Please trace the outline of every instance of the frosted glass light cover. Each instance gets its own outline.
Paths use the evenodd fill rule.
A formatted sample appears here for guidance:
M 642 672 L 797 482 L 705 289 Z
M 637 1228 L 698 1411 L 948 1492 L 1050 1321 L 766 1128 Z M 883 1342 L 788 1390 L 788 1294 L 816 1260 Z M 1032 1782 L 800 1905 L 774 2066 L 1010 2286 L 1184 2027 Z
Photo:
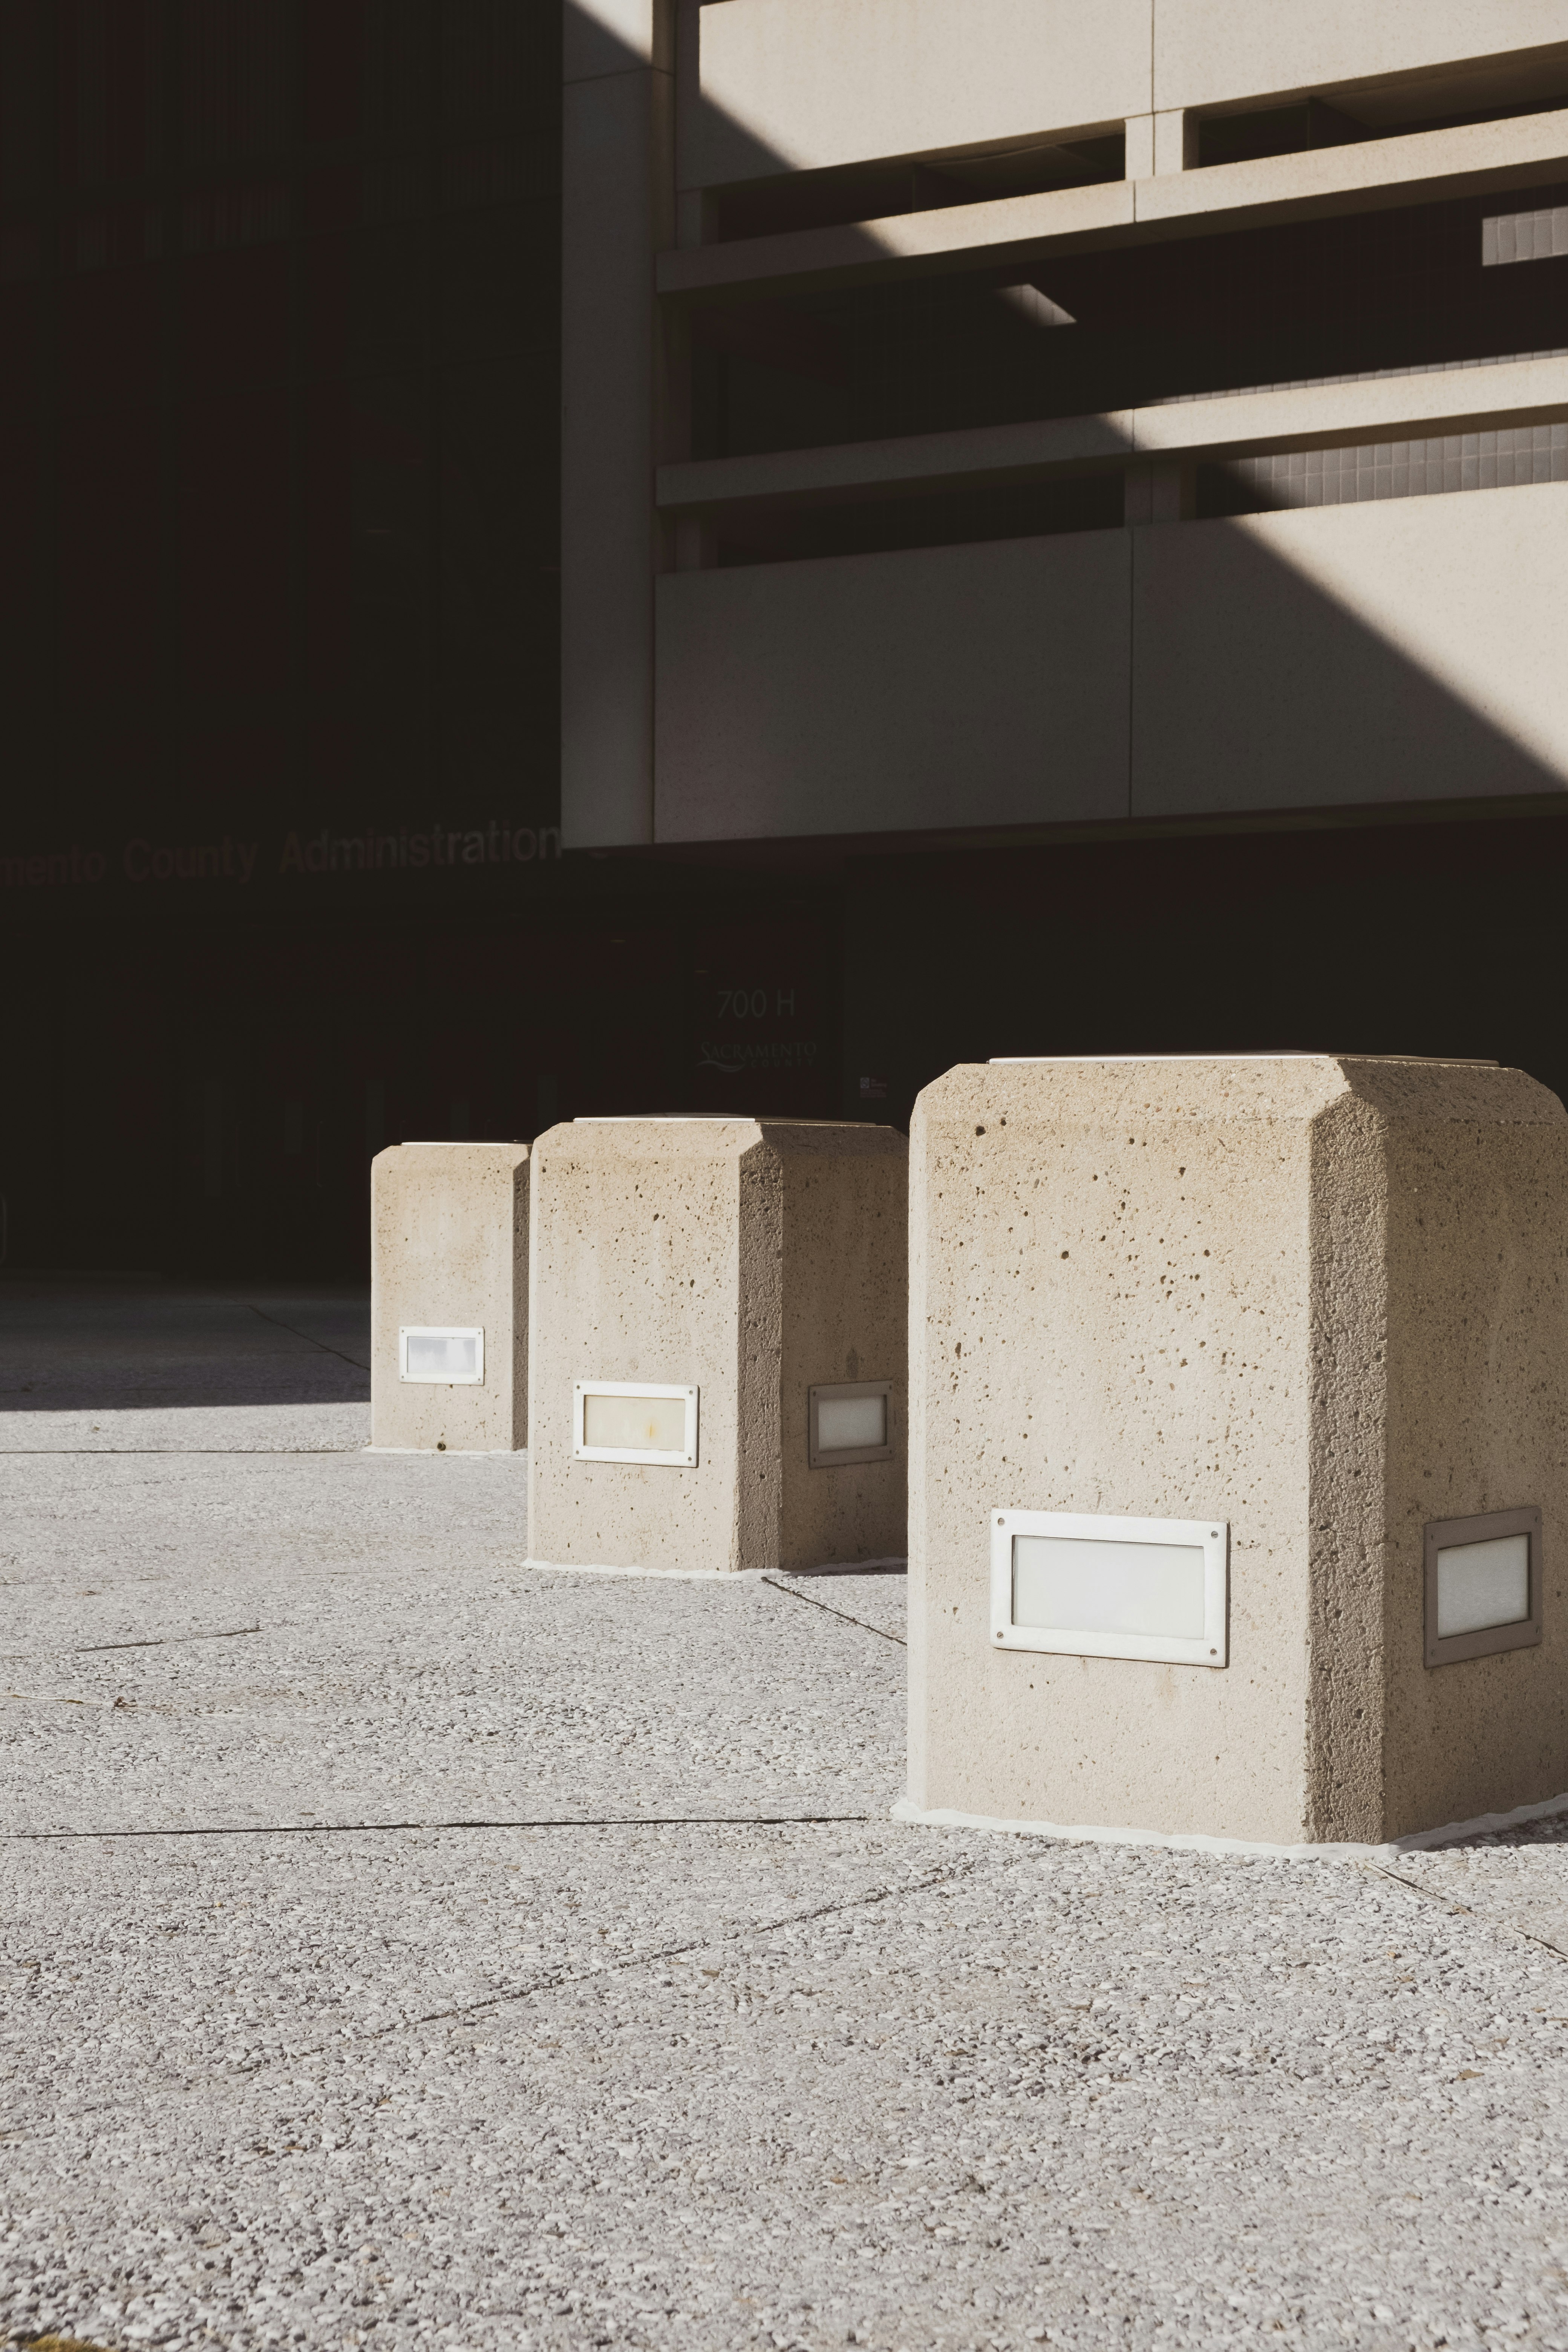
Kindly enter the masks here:
M 1437 1634 L 1440 1639 L 1523 1622 L 1530 1616 L 1530 1536 L 1522 1532 L 1438 1549 L 1436 1554 Z
M 1205 1627 L 1205 1561 L 1202 1546 L 1100 1540 L 1021 1534 L 1014 1537 L 1014 1622 L 1016 1626 L 1055 1629 L 1066 1633 L 1140 1635 L 1156 1639 L 1200 1640 Z
M 1228 1661 L 1228 1525 L 1223 1520 L 1147 1519 L 1111 1514 L 1072 1514 L 1009 1509 L 991 1513 L 991 1640 L 997 1647 L 1066 1655 L 1225 1668 Z
M 817 1449 L 819 1454 L 853 1448 L 879 1448 L 887 1445 L 887 1398 L 884 1393 L 854 1397 L 820 1397 L 817 1406 Z
M 442 1334 L 423 1332 L 411 1335 L 407 1350 L 410 1377 L 437 1380 L 473 1376 L 477 1363 L 477 1345 L 472 1333 Z
M 477 1327 L 399 1327 L 399 1376 L 402 1381 L 435 1384 L 480 1384 L 484 1377 L 483 1329 Z
M 891 1400 L 893 1383 L 887 1379 L 814 1383 L 806 1391 L 807 1463 L 815 1469 L 837 1469 L 892 1459 L 896 1418 Z
M 625 1452 L 686 1453 L 687 1405 L 684 1396 L 661 1394 L 605 1393 L 589 1391 L 584 1397 L 584 1442 L 586 1446 Z
M 679 1383 L 596 1381 L 574 1383 L 574 1459 L 695 1468 L 698 1460 L 699 1389 Z
M 1424 1664 L 1441 1668 L 1540 1644 L 1543 1637 L 1544 1580 L 1542 1508 L 1533 1503 L 1426 1523 L 1422 1531 L 1424 1587 Z

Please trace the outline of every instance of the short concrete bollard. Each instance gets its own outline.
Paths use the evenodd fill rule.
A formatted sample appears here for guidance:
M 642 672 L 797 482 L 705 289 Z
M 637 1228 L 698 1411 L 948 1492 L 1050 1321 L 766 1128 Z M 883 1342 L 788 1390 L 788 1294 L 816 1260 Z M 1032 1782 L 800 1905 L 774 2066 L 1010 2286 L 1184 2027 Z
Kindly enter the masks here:
M 1568 1114 L 1527 1075 L 1489 1064 L 1304 1055 L 1026 1062 L 955 1068 L 920 1096 L 911 1129 L 910 1811 L 1287 1843 L 1382 1841 L 1552 1799 L 1568 1789 L 1568 1609 L 1560 1597 L 1568 1509 Z
M 534 1147 L 531 1374 L 530 1549 L 538 1563 L 712 1571 L 808 1568 L 905 1555 L 907 1142 L 896 1130 L 864 1124 L 719 1117 L 581 1120 L 550 1129 Z
M 529 1145 L 521 1143 L 455 1142 L 398 1145 L 381 1151 L 372 1164 L 372 1444 L 376 1446 L 453 1452 L 517 1450 L 527 1444 Z

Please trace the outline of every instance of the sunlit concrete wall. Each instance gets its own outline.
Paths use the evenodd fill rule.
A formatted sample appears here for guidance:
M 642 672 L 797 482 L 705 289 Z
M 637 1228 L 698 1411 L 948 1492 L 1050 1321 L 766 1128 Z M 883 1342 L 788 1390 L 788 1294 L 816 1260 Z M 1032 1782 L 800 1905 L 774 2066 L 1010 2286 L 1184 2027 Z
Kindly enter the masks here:
M 1289 0 L 1286 5 L 1247 0 L 1149 0 L 1154 106 L 1158 110 L 1285 100 L 1317 89 L 1405 76 L 1426 78 L 1490 58 L 1522 67 L 1529 52 L 1564 42 L 1568 27 L 1561 0 Z
M 680 184 L 703 187 L 759 175 L 1045 135 L 1170 110 L 1282 100 L 1331 86 L 1422 74 L 1563 42 L 1568 36 L 1562 0 L 721 0 L 700 10 L 700 82 L 682 108 Z
M 1044 130 L 1115 123 L 1151 109 L 1151 0 L 725 0 L 700 11 L 700 96 L 681 110 L 681 184 L 700 187 L 759 175 L 1037 135 Z
M 1520 794 L 1568 786 L 1568 484 L 1525 487 L 1142 530 L 1134 537 L 1131 813 L 1147 815 Z
M 850 834 L 1538 793 L 1568 786 L 1568 484 L 674 576 L 659 583 L 656 835 L 660 840 Z
M 924 830 L 1558 792 L 1568 776 L 1560 674 L 1563 495 L 1555 485 L 1196 524 L 1141 509 L 1130 482 L 1126 531 L 711 570 L 715 501 L 820 497 L 826 472 L 888 488 L 999 467 L 995 432 L 692 463 L 683 307 L 937 268 L 994 269 L 996 252 L 1040 260 L 1089 240 L 1152 241 L 1568 181 L 1568 0 L 567 0 L 563 477 L 563 835 L 567 846 Z M 1561 387 L 1523 364 L 1488 371 L 1478 419 L 1426 414 L 1458 375 L 1302 392 L 1005 429 L 1039 439 L 1031 467 L 1106 461 L 1106 439 L 1187 466 L 1291 430 L 1331 441 L 1568 418 Z M 794 172 L 1085 133 L 1126 124 L 1125 178 L 725 242 L 712 189 Z M 1361 142 L 1197 169 L 1192 118 L 1337 91 L 1372 135 Z M 1422 131 L 1411 124 L 1495 103 L 1492 119 Z
M 1130 533 L 1106 532 L 672 575 L 659 582 L 656 837 L 662 840 L 850 832 L 1037 820 L 1046 809 L 1067 819 L 1116 818 L 1126 814 Z

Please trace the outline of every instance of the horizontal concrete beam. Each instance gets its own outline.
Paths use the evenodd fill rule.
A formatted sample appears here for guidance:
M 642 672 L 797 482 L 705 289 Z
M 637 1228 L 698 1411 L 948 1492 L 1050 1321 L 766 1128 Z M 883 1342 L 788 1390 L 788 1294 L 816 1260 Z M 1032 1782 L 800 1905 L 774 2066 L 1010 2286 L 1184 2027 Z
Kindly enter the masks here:
M 1023 479 L 1044 473 L 1102 467 L 1123 462 L 1131 453 L 1131 411 L 1098 415 L 939 433 L 820 448 L 671 465 L 658 470 L 657 501 L 661 509 L 675 511 L 826 499 L 844 493 L 868 494 L 908 488 L 934 488 L 960 481 Z
M 1560 558 L 1568 527 L 1568 482 L 1257 515 L 1162 529 L 1116 530 L 663 574 L 658 581 L 656 841 L 708 842 L 940 834 L 1003 826 L 1105 826 L 1349 809 L 1500 802 L 1522 806 L 1568 788 L 1568 580 Z
M 708 187 L 788 172 L 972 146 L 1018 144 L 1080 124 L 1112 124 L 1152 108 L 1152 0 L 963 0 L 956 11 L 951 0 L 730 0 L 689 13 L 698 22 L 681 90 L 680 186 Z
M 708 511 L 1012 482 L 1108 469 L 1133 458 L 1161 456 L 1199 462 L 1286 448 L 1338 446 L 1391 438 L 1420 438 L 1568 419 L 1568 358 L 1510 361 L 1482 367 L 1186 400 L 1118 412 L 665 467 L 658 474 L 658 504 L 668 512 Z
M 1482 110 L 1490 98 L 1505 102 L 1563 91 L 1563 45 L 1568 41 L 1568 12 L 1559 0 L 1380 0 L 1371 7 L 1351 0 L 1289 0 L 1289 6 L 1258 5 L 1258 0 L 1160 0 L 1151 13 L 1154 104 L 1157 109 L 1247 110 L 1315 96 L 1329 97 L 1371 127 L 1387 127 L 1398 108 L 1406 121 Z
M 931 270 L 985 268 L 1035 255 L 1228 232 L 1270 223 L 1411 205 L 1505 187 L 1525 188 L 1568 177 L 1568 110 L 1232 164 L 903 215 L 861 224 L 666 252 L 658 258 L 658 288 L 665 296 L 722 300 L 906 274 L 913 267 Z
M 1249 110 L 1315 97 L 1331 100 L 1378 136 L 1399 125 L 1551 102 L 1568 88 L 1568 8 L 1563 0 L 731 0 L 685 10 L 681 69 L 679 186 L 706 189 L 791 172 L 1061 138 L 1075 125 L 1194 110 Z M 638 0 L 591 0 L 595 9 L 628 10 Z

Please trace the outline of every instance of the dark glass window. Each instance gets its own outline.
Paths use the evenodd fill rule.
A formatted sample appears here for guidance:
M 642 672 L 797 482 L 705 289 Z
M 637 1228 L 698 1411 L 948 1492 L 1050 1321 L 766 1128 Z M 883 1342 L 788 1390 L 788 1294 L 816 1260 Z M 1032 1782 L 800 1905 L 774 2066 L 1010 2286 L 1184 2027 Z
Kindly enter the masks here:
M 454 809 L 502 797 L 515 824 L 555 823 L 560 10 L 529 0 L 0 0 L 0 639 L 12 769 L 85 829 L 101 821 L 161 835 L 189 823 L 237 830 L 292 803 L 389 826 L 437 793 Z

